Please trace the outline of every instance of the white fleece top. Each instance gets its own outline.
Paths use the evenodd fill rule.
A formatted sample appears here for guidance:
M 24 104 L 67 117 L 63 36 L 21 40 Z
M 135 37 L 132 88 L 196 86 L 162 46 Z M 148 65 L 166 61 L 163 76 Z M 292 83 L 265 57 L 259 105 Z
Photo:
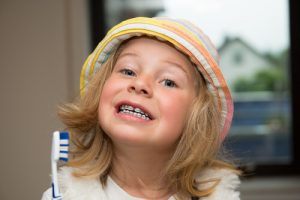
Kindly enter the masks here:
M 134 197 L 130 195 L 119 186 L 108 176 L 107 185 L 104 189 L 98 179 L 91 179 L 79 178 L 72 176 L 72 168 L 67 167 L 63 167 L 59 173 L 59 183 L 62 195 L 63 195 L 63 200 L 124 200 L 143 200 L 140 198 Z M 220 183 L 216 186 L 215 190 L 210 196 L 201 198 L 201 200 L 239 200 L 239 192 L 235 190 L 240 183 L 238 176 L 232 172 L 228 170 L 222 169 L 215 170 L 209 169 L 199 175 L 196 179 L 200 181 L 216 178 L 221 179 Z M 42 200 L 52 200 L 52 191 L 50 187 L 43 195 Z M 177 200 L 173 196 L 167 200 Z M 200 188 L 205 187 L 202 184 Z M 191 200 L 188 197 L 187 200 Z

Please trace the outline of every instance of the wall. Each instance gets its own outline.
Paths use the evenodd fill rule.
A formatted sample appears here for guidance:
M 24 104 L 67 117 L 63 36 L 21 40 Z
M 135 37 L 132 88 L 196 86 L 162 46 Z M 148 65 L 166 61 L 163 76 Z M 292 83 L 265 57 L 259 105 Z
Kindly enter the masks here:
M 0 7 L 0 65 L 1 69 L 0 88 L 1 93 L 0 114 L 0 148 L 1 166 L 0 175 L 1 179 L 0 188 L 0 200 L 23 199 L 40 199 L 43 191 L 50 186 L 50 159 L 51 131 L 62 128 L 56 116 L 56 105 L 78 95 L 80 69 L 89 51 L 89 42 L 87 20 L 87 0 L 29 0 L 25 1 L 19 0 L 0 0 Z
M 276 176 L 270 177 L 260 177 L 244 179 L 240 188 L 241 194 L 241 199 L 244 200 L 299 200 L 300 194 L 300 176 L 288 176 L 284 177 Z

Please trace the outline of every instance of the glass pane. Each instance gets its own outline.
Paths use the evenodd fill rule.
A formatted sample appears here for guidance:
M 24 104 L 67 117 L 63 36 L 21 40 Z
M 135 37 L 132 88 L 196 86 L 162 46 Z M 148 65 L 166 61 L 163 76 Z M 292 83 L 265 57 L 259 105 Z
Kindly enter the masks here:
M 288 0 L 254 0 L 250 1 L 228 0 L 167 0 L 161 1 L 131 0 L 107 1 L 107 22 L 109 27 L 124 19 L 137 16 L 168 16 L 188 19 L 201 27 L 210 37 L 218 49 L 221 58 L 220 64 L 232 92 L 235 106 L 235 111 L 232 128 L 226 144 L 232 150 L 233 154 L 244 161 L 256 164 L 288 164 L 291 159 L 291 120 L 289 84 L 289 23 Z

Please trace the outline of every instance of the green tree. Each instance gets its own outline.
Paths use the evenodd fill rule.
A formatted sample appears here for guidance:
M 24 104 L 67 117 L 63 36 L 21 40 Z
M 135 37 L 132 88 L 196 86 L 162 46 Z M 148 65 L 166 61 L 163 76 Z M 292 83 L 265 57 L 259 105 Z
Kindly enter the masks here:
M 282 73 L 280 69 L 276 67 L 274 67 L 270 69 L 264 69 L 256 72 L 254 76 L 250 78 L 240 77 L 242 78 L 237 79 L 235 83 L 234 84 L 234 91 L 238 92 L 247 91 L 247 92 L 252 91 L 279 91 L 283 89 L 282 85 L 283 79 L 284 78 Z

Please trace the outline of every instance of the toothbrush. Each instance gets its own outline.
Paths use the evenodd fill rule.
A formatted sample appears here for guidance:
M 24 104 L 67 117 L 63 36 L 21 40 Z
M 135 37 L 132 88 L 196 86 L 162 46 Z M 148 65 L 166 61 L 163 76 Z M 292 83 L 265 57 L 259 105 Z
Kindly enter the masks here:
M 55 200 L 62 200 L 62 197 L 60 193 L 58 184 L 57 167 L 57 162 L 60 160 L 67 162 L 68 160 L 69 139 L 69 133 L 67 132 L 62 132 L 56 131 L 53 133 L 52 146 L 51 160 L 52 180 L 52 199 Z

